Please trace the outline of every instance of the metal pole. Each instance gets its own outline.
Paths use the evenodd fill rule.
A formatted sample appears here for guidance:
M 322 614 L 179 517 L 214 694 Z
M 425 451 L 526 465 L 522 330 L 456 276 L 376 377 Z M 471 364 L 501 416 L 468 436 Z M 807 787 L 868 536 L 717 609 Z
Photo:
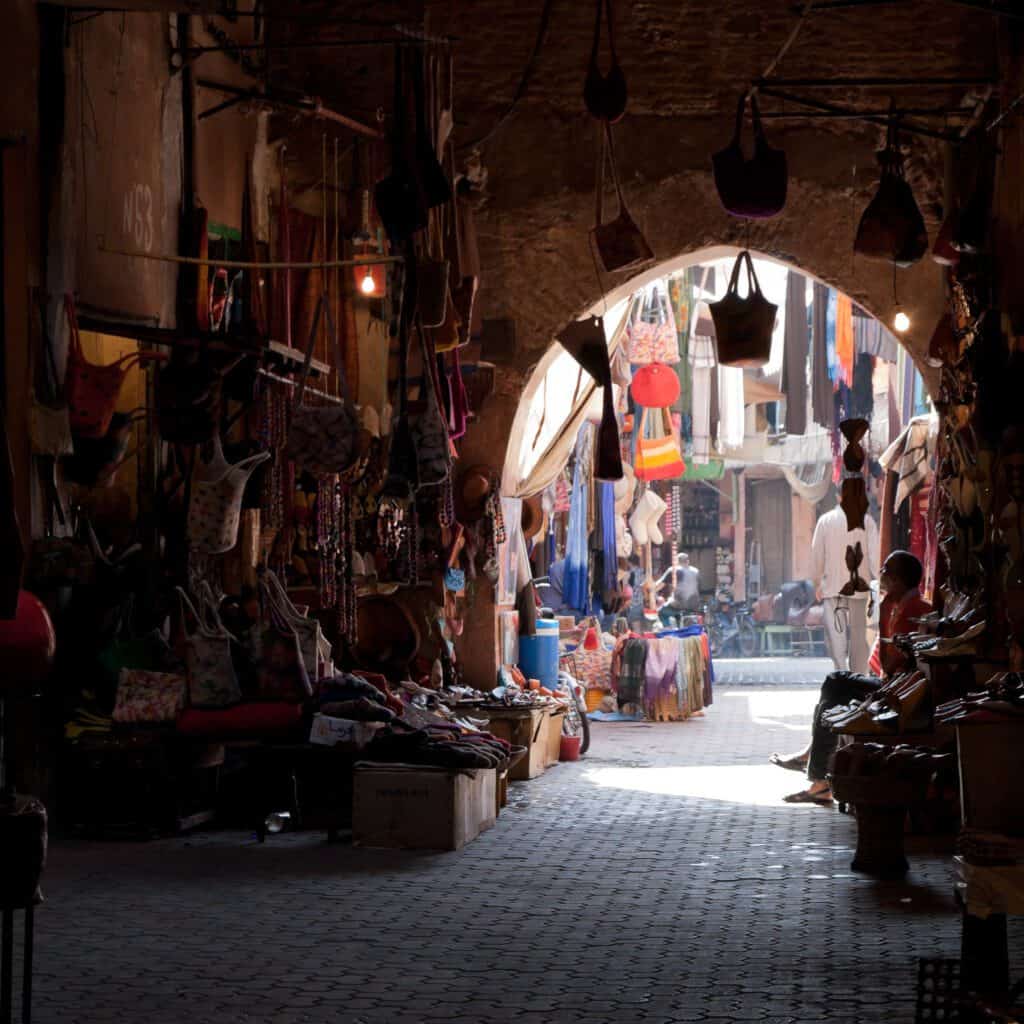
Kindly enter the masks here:
M 999 80 L 990 75 L 984 76 L 949 77 L 869 77 L 791 78 L 754 78 L 754 84 L 759 88 L 881 88 L 885 89 L 907 87 L 961 87 L 997 84 Z

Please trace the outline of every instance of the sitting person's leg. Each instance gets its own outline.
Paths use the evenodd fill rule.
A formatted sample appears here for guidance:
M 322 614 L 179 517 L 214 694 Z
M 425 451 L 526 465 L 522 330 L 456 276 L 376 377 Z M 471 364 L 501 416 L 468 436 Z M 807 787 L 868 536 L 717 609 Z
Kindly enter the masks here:
M 812 735 L 807 757 L 807 775 L 809 783 L 807 789 L 785 798 L 789 802 L 810 802 L 831 803 L 831 793 L 826 777 L 829 761 L 837 745 L 838 737 L 823 721 L 823 714 L 833 707 L 848 703 L 852 700 L 861 700 L 882 686 L 882 681 L 878 678 L 841 671 L 831 673 L 823 683 L 812 721 Z

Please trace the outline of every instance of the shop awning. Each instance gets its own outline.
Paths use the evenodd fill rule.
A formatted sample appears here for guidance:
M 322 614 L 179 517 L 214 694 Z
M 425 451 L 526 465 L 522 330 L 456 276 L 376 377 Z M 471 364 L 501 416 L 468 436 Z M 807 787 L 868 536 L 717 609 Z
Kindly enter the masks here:
M 745 373 L 744 378 L 744 404 L 749 405 L 778 402 L 785 399 L 785 395 L 779 390 L 775 378 L 758 378 Z

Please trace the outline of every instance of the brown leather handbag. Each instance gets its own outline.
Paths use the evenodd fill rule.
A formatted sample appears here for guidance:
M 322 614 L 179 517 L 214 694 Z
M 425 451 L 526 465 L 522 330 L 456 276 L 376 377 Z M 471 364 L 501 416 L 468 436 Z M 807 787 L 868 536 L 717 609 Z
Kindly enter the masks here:
M 777 306 L 766 299 L 761 292 L 749 251 L 745 250 L 738 255 L 733 267 L 726 295 L 719 301 L 709 304 L 717 340 L 718 362 L 723 365 L 750 368 L 763 366 L 769 360 L 773 332 L 776 318 Z M 740 297 L 738 289 L 739 272 L 744 264 L 747 271 L 748 293 L 746 297 Z
M 606 122 L 604 126 L 604 140 L 602 144 L 596 193 L 596 217 L 592 235 L 597 251 L 605 270 L 610 273 L 626 269 L 636 269 L 653 261 L 654 253 L 626 207 L 616 167 L 610 125 Z M 607 159 L 610 165 L 619 206 L 618 215 L 611 221 L 603 223 L 603 197 L 605 164 Z
M 715 184 L 721 201 L 726 211 L 738 217 L 766 219 L 775 216 L 784 208 L 787 196 L 788 172 L 785 152 L 770 146 L 764 132 L 756 98 L 751 96 L 750 101 L 754 138 L 754 156 L 748 160 L 744 155 L 741 140 L 743 121 L 748 95 L 744 92 L 738 103 L 733 139 L 728 146 L 714 155 L 712 159 Z

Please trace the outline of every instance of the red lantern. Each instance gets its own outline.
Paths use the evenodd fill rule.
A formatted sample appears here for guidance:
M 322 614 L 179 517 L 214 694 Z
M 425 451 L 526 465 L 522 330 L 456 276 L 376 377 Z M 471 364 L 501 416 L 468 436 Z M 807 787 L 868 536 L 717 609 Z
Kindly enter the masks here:
M 639 367 L 634 373 L 630 387 L 634 400 L 639 406 L 649 408 L 664 408 L 672 405 L 677 399 L 680 393 L 679 381 L 674 369 L 663 363 L 652 363 Z

